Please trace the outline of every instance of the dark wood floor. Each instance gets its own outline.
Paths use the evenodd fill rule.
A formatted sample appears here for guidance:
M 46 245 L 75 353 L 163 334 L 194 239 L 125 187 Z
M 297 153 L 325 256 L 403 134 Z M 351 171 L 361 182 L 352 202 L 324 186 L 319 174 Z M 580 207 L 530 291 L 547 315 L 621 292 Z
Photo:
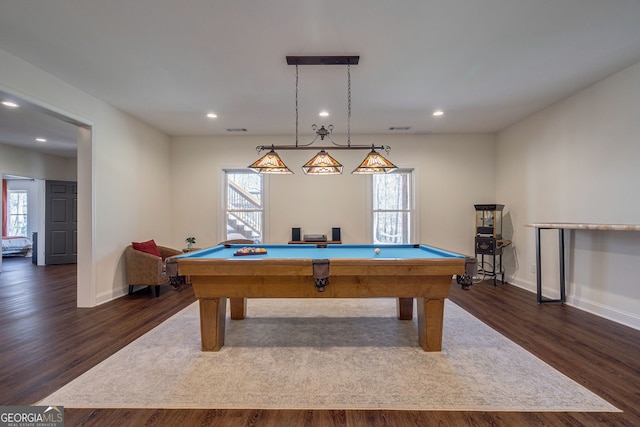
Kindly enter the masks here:
M 464 292 L 454 283 L 451 290 L 451 300 L 554 367 L 624 411 L 620 413 L 555 413 L 393 411 L 239 410 L 197 410 L 65 409 L 66 426 L 390 426 L 640 426 L 640 332 L 566 306 L 536 304 L 534 295 L 513 286 L 482 283 Z M 166 286 L 158 299 L 143 291 L 91 309 L 76 309 L 76 266 L 33 266 L 28 258 L 4 258 L 0 282 L 0 405 L 16 405 L 33 404 L 92 367 L 195 300 L 191 287 L 176 293 Z

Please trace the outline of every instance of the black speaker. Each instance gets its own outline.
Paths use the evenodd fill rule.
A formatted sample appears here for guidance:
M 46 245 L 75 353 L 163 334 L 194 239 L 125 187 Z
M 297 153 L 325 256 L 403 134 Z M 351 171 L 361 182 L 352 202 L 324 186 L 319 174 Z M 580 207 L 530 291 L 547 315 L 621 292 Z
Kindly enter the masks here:
M 301 241 L 301 228 L 297 227 L 298 228 L 292 228 L 292 236 L 291 240 L 294 241 Z
M 332 229 L 332 241 L 340 241 L 341 239 L 341 230 L 339 227 L 335 227 L 333 228 Z

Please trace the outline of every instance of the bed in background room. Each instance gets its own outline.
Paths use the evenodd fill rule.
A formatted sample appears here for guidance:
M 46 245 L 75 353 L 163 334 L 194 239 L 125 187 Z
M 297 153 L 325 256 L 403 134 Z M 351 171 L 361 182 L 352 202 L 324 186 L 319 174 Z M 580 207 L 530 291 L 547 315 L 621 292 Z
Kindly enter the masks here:
M 2 256 L 27 256 L 29 252 L 32 248 L 32 241 L 26 237 L 16 236 L 2 236 Z

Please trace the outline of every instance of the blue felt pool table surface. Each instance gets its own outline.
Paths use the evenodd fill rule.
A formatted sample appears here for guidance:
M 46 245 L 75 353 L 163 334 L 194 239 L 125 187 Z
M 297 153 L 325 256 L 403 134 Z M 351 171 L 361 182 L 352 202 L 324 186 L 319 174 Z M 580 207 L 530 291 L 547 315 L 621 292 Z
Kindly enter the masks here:
M 279 244 L 249 245 L 236 244 L 232 245 L 221 245 L 180 256 L 180 258 L 201 259 L 234 259 L 238 260 L 257 259 L 364 259 L 379 260 L 400 259 L 430 259 L 453 258 L 465 258 L 463 255 L 424 245 L 402 244 L 386 244 L 382 245 L 364 244 L 324 244 L 295 245 Z M 266 248 L 267 254 L 240 256 L 233 255 L 241 248 Z M 380 249 L 379 254 L 374 253 L 376 248 Z

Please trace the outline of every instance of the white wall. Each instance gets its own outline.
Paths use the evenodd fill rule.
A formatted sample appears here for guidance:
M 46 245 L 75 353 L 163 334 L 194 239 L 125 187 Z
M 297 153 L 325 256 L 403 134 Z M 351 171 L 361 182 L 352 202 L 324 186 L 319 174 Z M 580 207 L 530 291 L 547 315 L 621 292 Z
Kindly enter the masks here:
M 0 173 L 32 178 L 69 181 L 75 181 L 77 178 L 76 158 L 67 158 L 39 153 L 13 146 L 4 144 L 0 140 Z
M 0 49 L 0 63 L 2 67 L 0 78 L 0 89 L 16 96 L 93 127 L 91 132 L 79 128 L 78 167 L 79 211 L 78 300 L 79 306 L 93 306 L 124 294 L 127 287 L 124 281 L 124 248 L 132 241 L 154 238 L 160 244 L 169 244 L 171 218 L 168 189 L 170 182 L 169 138 L 164 134 L 94 97 Z
M 419 204 L 419 242 L 469 254 L 473 254 L 474 203 L 495 203 L 495 140 L 493 135 L 351 136 L 354 144 L 387 144 L 393 146 L 388 158 L 400 167 L 414 167 L 417 175 L 417 200 Z M 266 243 L 284 243 L 291 240 L 291 227 L 301 227 L 303 233 L 321 233 L 330 235 L 332 227 L 341 227 L 343 243 L 361 243 L 370 241 L 366 226 L 366 176 L 349 174 L 366 156 L 367 151 L 328 151 L 345 166 L 345 174 L 336 176 L 305 176 L 299 168 L 316 153 L 311 150 L 300 151 L 283 151 L 279 153 L 287 165 L 294 171 L 294 175 L 268 176 L 268 215 Z M 224 196 L 222 168 L 244 168 L 258 158 L 255 149 L 256 145 L 287 144 L 294 140 L 292 136 L 270 137 L 230 136 L 226 137 L 174 137 L 171 144 L 172 172 L 172 211 L 173 223 L 172 242 L 174 247 L 183 247 L 186 236 L 196 236 L 199 247 L 211 246 L 224 239 L 223 219 L 220 215 Z
M 528 289 L 535 289 L 535 274 L 530 270 L 535 261 L 534 229 L 523 227 L 526 222 L 640 223 L 640 199 L 637 194 L 640 177 L 640 62 L 557 104 L 499 133 L 497 137 L 497 197 L 507 208 L 513 228 L 514 246 L 505 257 L 510 281 Z M 603 316 L 640 329 L 640 232 L 598 232 L 576 231 L 570 233 L 568 255 L 568 303 Z M 557 296 L 559 279 L 557 255 L 557 232 L 543 230 L 543 282 L 546 296 Z

